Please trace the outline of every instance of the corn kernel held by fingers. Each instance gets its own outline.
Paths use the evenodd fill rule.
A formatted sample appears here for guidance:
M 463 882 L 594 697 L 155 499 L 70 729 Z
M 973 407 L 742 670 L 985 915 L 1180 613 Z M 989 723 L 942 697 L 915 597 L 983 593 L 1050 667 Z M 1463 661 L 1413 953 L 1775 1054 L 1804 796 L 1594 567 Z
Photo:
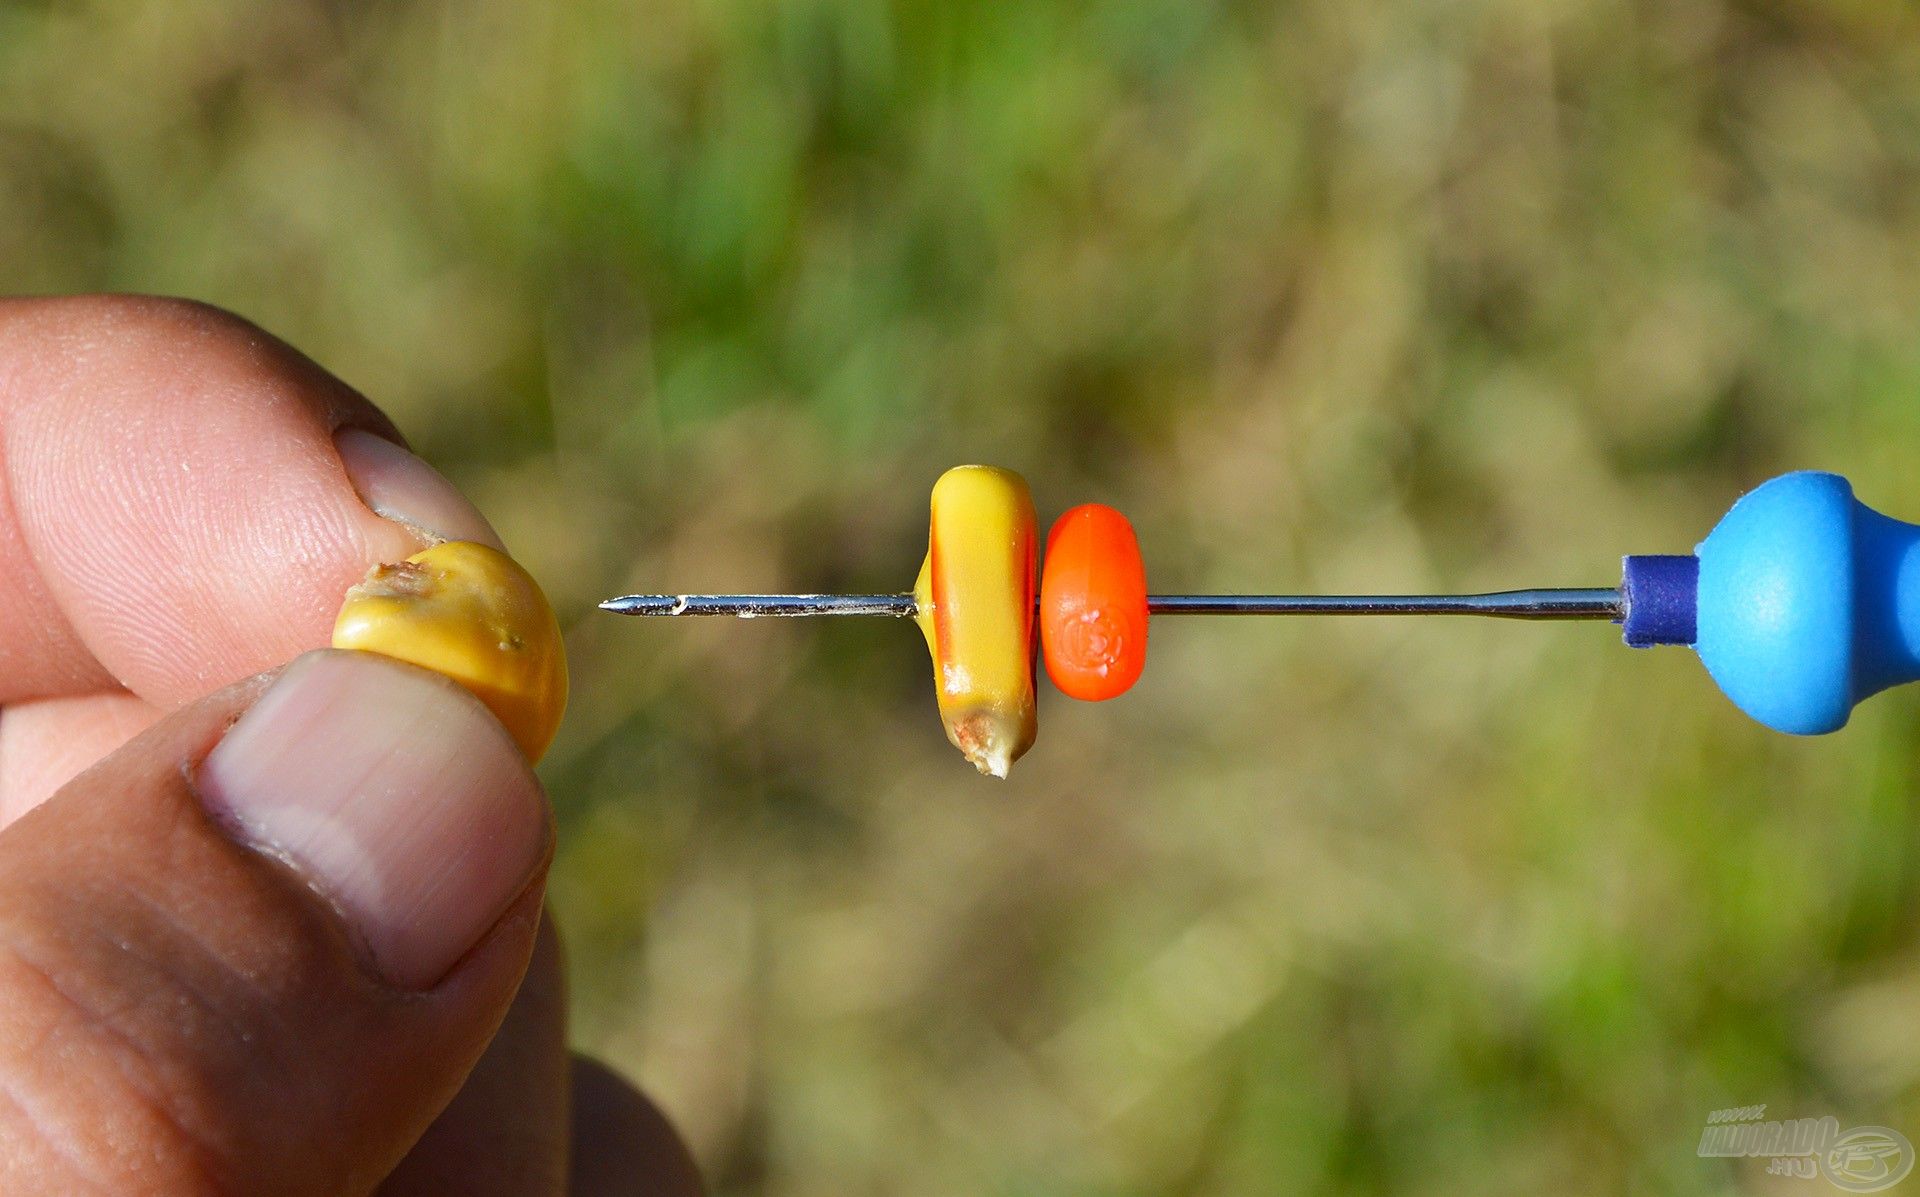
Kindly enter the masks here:
M 551 742 L 567 702 L 568 678 L 564 647 L 556 618 L 538 584 L 510 557 L 484 544 L 458 541 L 436 544 L 402 562 L 377 566 L 346 593 L 331 640 L 335 648 L 371 651 L 442 673 L 472 691 L 506 727 L 530 762 L 539 760 Z

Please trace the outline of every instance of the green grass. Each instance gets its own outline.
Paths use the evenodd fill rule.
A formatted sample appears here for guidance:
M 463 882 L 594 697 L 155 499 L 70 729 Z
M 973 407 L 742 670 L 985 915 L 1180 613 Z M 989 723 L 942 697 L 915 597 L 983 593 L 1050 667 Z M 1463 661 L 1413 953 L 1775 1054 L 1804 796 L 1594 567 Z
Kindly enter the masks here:
M 1203 1195 L 1256 1192 L 1723 1193 L 1760 1177 L 1693 1157 L 1706 1112 L 1740 1104 L 1920 1131 L 1915 698 L 1877 698 L 1840 737 L 1789 742 L 1745 723 L 1683 652 L 1627 653 L 1603 627 L 1164 621 L 1142 686 L 1103 708 L 1046 695 L 1041 742 L 1006 787 L 976 779 L 941 738 L 917 635 L 891 624 L 636 626 L 591 611 L 620 589 L 899 589 L 919 563 L 928 484 L 948 464 L 983 459 L 1026 472 L 1044 514 L 1100 499 L 1135 518 L 1160 589 L 1407 588 L 1610 583 L 1622 552 L 1685 551 L 1743 487 L 1797 465 L 1843 469 L 1877 507 L 1920 514 L 1920 28 L 1907 6 L 1859 1 L 1624 3 L 780 2 L 0 4 L 0 270 L 10 290 L 117 288 L 190 294 L 248 314 L 360 386 L 477 499 L 563 608 L 576 672 L 575 708 L 547 769 L 564 835 L 552 895 L 572 947 L 579 1040 L 645 1081 L 688 1131 L 721 1194 Z

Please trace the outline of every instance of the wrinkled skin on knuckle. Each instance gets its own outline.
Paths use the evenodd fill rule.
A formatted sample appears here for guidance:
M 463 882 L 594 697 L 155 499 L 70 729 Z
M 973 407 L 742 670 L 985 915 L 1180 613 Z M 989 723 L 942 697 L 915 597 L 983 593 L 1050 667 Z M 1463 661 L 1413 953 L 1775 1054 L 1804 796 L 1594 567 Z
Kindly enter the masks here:
M 288 889 L 274 864 L 227 843 L 185 792 L 170 799 L 147 795 L 136 818 L 76 828 L 81 838 L 136 837 L 153 847 L 152 872 L 136 878 L 87 867 L 84 845 L 9 858 L 0 874 L 0 1106 L 0 1192 L 179 1193 L 345 1191 L 339 1164 L 304 1140 L 316 1116 L 333 1113 L 307 1082 L 330 1045 L 350 1031 L 329 1014 L 346 985 L 362 996 L 373 993 L 339 927 Z M 36 832 L 31 815 L 11 831 Z
M 15 926 L 0 927 L 0 1007 L 5 1009 L 6 1034 L 0 1035 L 0 1153 L 8 1178 L 6 1192 L 222 1192 L 233 1188 L 224 1163 L 229 1153 L 218 1128 L 204 1115 L 218 1104 L 217 1077 L 196 1074 L 163 1060 L 141 1039 L 143 1014 L 120 994 L 87 980 L 80 952 L 52 942 L 33 929 Z

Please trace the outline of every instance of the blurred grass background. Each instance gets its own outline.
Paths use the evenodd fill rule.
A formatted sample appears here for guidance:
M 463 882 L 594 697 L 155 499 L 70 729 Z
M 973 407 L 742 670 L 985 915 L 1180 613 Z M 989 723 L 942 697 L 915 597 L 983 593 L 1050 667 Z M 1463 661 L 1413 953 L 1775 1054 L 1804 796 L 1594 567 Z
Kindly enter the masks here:
M 1764 1192 L 1765 1176 L 1693 1156 L 1707 1111 L 1738 1104 L 1920 1131 L 1915 696 L 1877 698 L 1838 737 L 1788 741 L 1745 722 L 1683 651 L 1627 653 L 1604 627 L 1450 623 L 1164 621 L 1142 686 L 1103 708 L 1043 695 L 1042 740 L 1006 786 L 977 779 L 941 737 L 918 635 L 884 622 L 647 625 L 595 615 L 593 601 L 624 589 L 901 589 L 920 560 L 929 483 L 948 464 L 984 459 L 1026 472 L 1044 514 L 1101 499 L 1136 520 L 1158 589 L 1405 589 L 1611 583 L 1622 552 L 1686 551 L 1741 489 L 1793 466 L 1842 469 L 1875 506 L 1920 514 L 1920 20 L 1875 0 L 1057 2 L 324 0 L 0 1 L 0 279 L 9 290 L 131 289 L 199 296 L 257 319 L 366 391 L 480 503 L 563 608 L 576 672 L 575 708 L 546 772 L 563 827 L 552 897 L 572 950 L 578 1041 L 642 1080 L 681 1123 L 721 1195 Z

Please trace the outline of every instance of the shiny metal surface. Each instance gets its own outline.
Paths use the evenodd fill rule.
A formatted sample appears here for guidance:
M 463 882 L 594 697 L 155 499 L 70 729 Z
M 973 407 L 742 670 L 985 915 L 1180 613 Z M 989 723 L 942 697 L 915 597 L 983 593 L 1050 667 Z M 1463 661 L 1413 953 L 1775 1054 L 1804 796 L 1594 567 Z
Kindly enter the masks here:
M 1462 615 L 1531 620 L 1618 620 L 1624 611 L 1619 591 L 1614 588 L 1534 589 L 1459 595 L 1150 595 L 1148 608 L 1155 615 Z M 642 616 L 731 616 L 741 618 L 846 615 L 909 617 L 916 613 L 912 594 L 870 595 L 662 595 L 626 595 L 600 603 L 601 608 L 618 614 Z

